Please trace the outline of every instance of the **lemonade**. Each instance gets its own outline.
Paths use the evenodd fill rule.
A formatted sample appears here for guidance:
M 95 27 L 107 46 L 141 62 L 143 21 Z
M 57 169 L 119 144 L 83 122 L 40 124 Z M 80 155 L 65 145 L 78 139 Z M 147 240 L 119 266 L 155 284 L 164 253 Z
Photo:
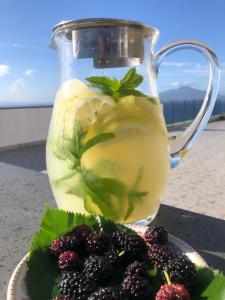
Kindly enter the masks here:
M 96 77 L 92 80 L 87 78 L 89 85 L 76 79 L 66 82 L 57 94 L 47 144 L 47 165 L 48 173 L 55 198 L 60 209 L 87 214 L 102 215 L 107 218 L 122 223 L 128 223 L 143 219 L 154 214 L 157 210 L 166 184 L 169 170 L 169 154 L 167 133 L 161 105 L 158 99 L 146 96 L 134 89 L 125 89 L 125 78 L 127 87 L 130 81 L 139 75 L 132 68 L 120 82 L 124 84 L 119 88 L 118 79 L 105 79 L 105 77 Z

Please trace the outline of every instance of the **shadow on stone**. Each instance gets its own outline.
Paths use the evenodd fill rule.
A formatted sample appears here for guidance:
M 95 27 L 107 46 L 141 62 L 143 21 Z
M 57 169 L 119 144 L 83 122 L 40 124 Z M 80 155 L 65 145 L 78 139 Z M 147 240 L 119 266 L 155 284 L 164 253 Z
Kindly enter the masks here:
M 156 218 L 153 223 L 158 224 L 165 226 L 170 233 L 183 240 L 189 244 L 202 255 L 209 265 L 219 269 L 225 272 L 225 221 L 223 220 L 181 209 L 162 204 L 160 208 L 159 212 Z
M 46 170 L 45 155 L 45 144 L 40 144 L 42 145 L 32 145 L 14 149 L 11 149 L 0 152 L 0 162 L 6 163 L 20 167 L 33 170 L 39 171 Z

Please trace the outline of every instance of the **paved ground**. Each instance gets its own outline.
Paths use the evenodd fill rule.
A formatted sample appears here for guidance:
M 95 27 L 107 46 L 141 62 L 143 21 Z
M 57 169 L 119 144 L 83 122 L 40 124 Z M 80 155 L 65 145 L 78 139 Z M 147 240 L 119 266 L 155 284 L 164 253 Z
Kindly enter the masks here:
M 171 170 L 170 177 L 163 203 L 173 206 L 210 216 L 225 220 L 225 121 L 210 123 L 207 128 L 207 129 L 189 152 L 177 168 Z
M 200 252 L 210 265 L 225 270 L 225 144 L 225 122 L 218 122 L 210 125 L 201 138 L 179 166 L 172 170 L 166 194 L 155 222 L 166 226 L 171 233 L 189 243 Z M 51 206 L 55 205 L 46 174 L 39 172 L 45 169 L 44 146 L 37 146 L 15 151 L 15 150 L 0 154 L 0 201 L 1 205 L 0 220 L 0 300 L 5 300 L 6 287 L 12 271 L 20 259 L 26 252 L 32 236 L 37 229 L 46 200 Z

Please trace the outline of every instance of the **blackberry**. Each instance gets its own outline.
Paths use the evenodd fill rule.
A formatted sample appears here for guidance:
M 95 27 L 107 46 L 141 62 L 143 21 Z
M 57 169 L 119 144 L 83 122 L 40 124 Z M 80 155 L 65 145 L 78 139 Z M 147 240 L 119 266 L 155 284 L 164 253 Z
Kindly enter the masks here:
M 89 235 L 87 240 L 86 241 L 86 248 L 88 253 L 93 254 L 103 254 L 108 250 L 109 244 L 109 237 L 102 231 L 95 231 Z
M 122 251 L 124 250 L 126 254 L 127 255 L 133 258 L 140 258 L 145 254 L 146 250 L 146 245 L 144 240 L 137 234 L 129 234 L 122 232 L 117 231 L 112 234 L 112 241 L 114 245 L 118 250 Z
M 61 270 L 71 269 L 75 268 L 79 269 L 80 265 L 79 262 L 79 258 L 76 252 L 72 251 L 67 251 L 62 253 L 61 253 L 59 257 L 58 265 Z
M 120 267 L 123 263 L 125 259 L 124 254 L 126 253 L 122 251 L 120 251 L 117 249 L 111 248 L 113 249 L 109 249 L 105 254 L 106 259 L 111 263 L 114 268 L 118 267 L 118 266 Z
M 166 244 L 168 241 L 168 232 L 163 228 L 165 227 L 159 226 L 150 226 L 145 232 L 144 236 L 146 241 L 151 244 Z
M 161 287 L 159 291 L 158 291 L 155 299 L 158 300 L 191 300 L 190 294 L 186 288 L 183 285 L 179 284 L 174 284 L 168 285 L 170 284 L 166 284 L 162 286 Z
M 79 250 L 80 246 L 80 240 L 78 239 L 74 236 L 70 235 L 65 235 L 67 236 L 61 236 L 57 239 L 53 241 L 50 247 L 50 252 L 56 256 L 58 256 L 62 253 L 66 251 L 68 251 Z
M 160 270 L 164 270 L 169 260 L 170 259 L 174 256 L 173 255 L 169 247 L 165 245 L 157 244 L 155 244 L 150 246 L 148 252 L 148 256 L 150 263 L 152 263 L 156 268 Z
M 146 263 L 142 262 L 135 261 L 129 265 L 128 266 L 124 274 L 125 277 L 133 275 L 136 275 L 144 277 L 148 277 L 147 268 L 147 267 Z
M 61 279 L 59 283 L 59 289 L 62 294 L 77 300 L 86 300 L 88 296 L 96 290 L 96 286 L 94 282 L 90 281 L 84 274 L 77 272 L 70 271 L 68 272 L 63 272 Z
M 120 292 L 115 289 L 111 287 L 104 287 L 106 288 L 101 288 L 99 289 L 95 292 L 89 296 L 87 300 L 121 300 L 123 299 L 120 293 Z
M 197 271 L 195 265 L 185 256 L 178 256 L 169 260 L 166 267 L 167 271 L 172 283 L 178 283 L 183 284 L 186 288 L 190 288 L 194 285 L 197 275 Z M 165 277 L 163 276 L 164 281 L 165 281 Z
M 122 290 L 124 293 L 124 294 L 128 296 L 128 299 L 144 300 L 148 300 L 151 299 L 152 292 L 150 287 L 149 284 L 148 280 L 142 277 L 135 275 L 130 275 L 132 276 L 127 276 L 122 283 Z
M 91 227 L 85 224 L 80 224 L 82 225 L 77 226 L 72 232 L 75 236 L 82 240 L 86 240 L 91 233 L 92 233 L 92 229 L 90 228 Z
M 85 260 L 84 265 L 83 273 L 91 280 L 95 281 L 96 282 L 101 282 L 108 278 L 112 275 L 113 269 L 113 267 L 109 261 L 103 256 L 91 255 L 93 256 L 91 256 Z

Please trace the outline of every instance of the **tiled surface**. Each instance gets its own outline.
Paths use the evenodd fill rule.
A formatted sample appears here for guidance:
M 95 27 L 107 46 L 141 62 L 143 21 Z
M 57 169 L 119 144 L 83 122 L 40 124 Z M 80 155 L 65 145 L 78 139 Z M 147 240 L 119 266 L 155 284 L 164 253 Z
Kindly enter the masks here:
M 39 227 L 40 217 L 44 210 L 44 204 L 47 203 L 51 206 L 55 205 L 50 187 L 46 175 L 42 175 L 41 173 L 23 168 L 3 163 L 0 163 L 0 170 L 1 174 L 0 179 L 0 203 L 1 207 L 0 212 L 0 300 L 5 300 L 6 287 L 8 283 L 11 274 L 16 265 L 27 252 L 32 236 Z
M 173 206 L 225 220 L 225 121 L 220 121 L 222 122 L 211 123 L 196 143 L 177 168 L 171 170 L 170 177 L 164 198 L 163 203 Z

